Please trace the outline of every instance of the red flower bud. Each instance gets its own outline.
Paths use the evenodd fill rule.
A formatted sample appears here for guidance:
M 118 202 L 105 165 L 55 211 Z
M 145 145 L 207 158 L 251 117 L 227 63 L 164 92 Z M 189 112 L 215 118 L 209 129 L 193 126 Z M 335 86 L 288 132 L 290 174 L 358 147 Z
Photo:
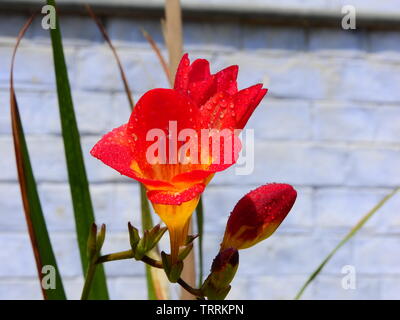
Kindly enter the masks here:
M 202 290 L 209 300 L 219 300 L 224 299 L 230 290 L 230 285 L 235 275 L 238 268 L 239 262 L 239 255 L 237 249 L 232 248 L 228 248 L 220 251 L 213 261 L 210 274 L 205 281 L 202 287 Z
M 244 249 L 250 247 L 272 235 L 290 211 L 297 197 L 297 193 L 291 185 L 285 184 L 266 184 L 250 192 L 240 199 L 234 208 L 228 220 L 223 241 L 221 245 L 221 250 L 228 248 Z
M 211 271 L 217 273 L 215 272 L 220 272 L 227 268 L 228 265 L 230 265 L 235 268 L 236 268 L 239 262 L 239 255 L 236 249 L 232 248 L 228 248 L 219 252 L 218 254 L 214 259 L 211 267 Z

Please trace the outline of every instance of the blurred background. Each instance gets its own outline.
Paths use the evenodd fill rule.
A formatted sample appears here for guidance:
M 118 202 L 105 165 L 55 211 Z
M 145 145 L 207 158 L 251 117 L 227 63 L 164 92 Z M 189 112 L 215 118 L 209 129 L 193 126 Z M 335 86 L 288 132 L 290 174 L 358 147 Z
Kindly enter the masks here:
M 255 169 L 252 175 L 236 176 L 234 169 L 216 175 L 204 195 L 205 219 L 205 256 L 204 269 L 208 271 L 222 237 L 227 217 L 238 199 L 256 186 L 269 182 L 285 182 L 295 185 L 299 197 L 293 210 L 275 235 L 255 247 L 241 252 L 239 270 L 228 299 L 292 299 L 310 274 L 353 225 L 385 195 L 400 184 L 400 4 L 398 0 L 280 0 L 183 0 L 184 46 L 192 60 L 199 57 L 209 59 L 213 73 L 234 63 L 240 66 L 238 81 L 240 89 L 262 81 L 270 91 L 246 126 L 256 131 Z M 108 232 L 103 252 L 126 250 L 129 245 L 126 227 L 127 221 L 140 225 L 138 185 L 89 156 L 89 150 L 103 134 L 127 121 L 130 113 L 117 66 L 111 52 L 94 23 L 86 14 L 81 1 L 59 0 L 60 20 L 78 124 L 80 129 L 97 222 L 107 224 Z M 68 296 L 75 299 L 80 297 L 82 278 L 60 129 L 51 50 L 48 30 L 42 30 L 40 15 L 23 41 L 16 58 L 15 86 L 44 212 Z M 18 31 L 32 12 L 44 5 L 44 1 L 0 1 L 0 299 L 42 299 L 35 264 L 25 223 L 16 171 L 9 114 L 9 71 L 12 51 Z M 400 299 L 400 195 L 396 195 L 374 216 L 355 238 L 339 251 L 305 293 L 306 299 Z M 148 30 L 167 57 L 160 26 L 163 1 L 147 0 L 87 0 L 101 17 L 121 58 L 136 100 L 146 91 L 155 87 L 169 87 L 155 54 L 141 34 L 140 28 Z M 147 299 L 144 265 L 137 262 L 124 261 L 105 264 L 111 299 Z M 356 14 L 356 30 L 344 30 L 341 26 L 343 5 L 354 5 Z M 343 266 L 354 266 L 356 273 L 356 290 L 342 288 Z

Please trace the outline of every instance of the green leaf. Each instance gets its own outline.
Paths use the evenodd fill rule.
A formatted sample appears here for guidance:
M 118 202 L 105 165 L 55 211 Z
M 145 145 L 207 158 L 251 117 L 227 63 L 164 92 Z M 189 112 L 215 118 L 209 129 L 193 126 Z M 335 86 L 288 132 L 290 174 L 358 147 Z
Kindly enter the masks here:
M 199 286 L 200 288 L 203 282 L 203 222 L 204 224 L 203 217 L 203 205 L 202 196 L 199 201 L 198 205 L 196 208 L 197 234 L 198 232 L 199 237 L 198 238 L 198 253 L 199 257 L 198 262 L 199 278 L 198 280 Z
M 315 279 L 325 266 L 338 250 L 354 236 L 377 211 L 389 200 L 400 190 L 400 188 L 395 188 L 391 193 L 387 195 L 370 210 L 367 214 L 362 217 L 359 221 L 348 233 L 338 244 L 326 257 L 322 262 L 310 276 L 302 287 L 297 294 L 295 298 L 296 300 L 300 299 L 305 290 L 311 282 Z
M 32 169 L 29 154 L 21 121 L 13 82 L 13 72 L 15 57 L 20 41 L 31 24 L 35 16 L 32 16 L 22 28 L 17 39 L 12 58 L 10 80 L 10 102 L 12 129 L 17 168 L 22 198 L 28 230 L 36 263 L 38 275 L 41 285 L 45 274 L 42 274 L 43 266 L 54 266 L 56 278 L 55 288 L 46 290 L 41 286 L 44 299 L 49 300 L 65 300 L 66 296 L 64 290 L 62 281 L 56 261 L 49 236 L 38 193 L 36 181 Z
M 90 228 L 94 220 L 94 214 L 89 189 L 89 187 L 82 152 L 79 133 L 76 120 L 71 93 L 63 49 L 62 40 L 59 22 L 57 15 L 56 28 L 50 30 L 57 88 L 60 116 L 68 174 L 70 188 L 74 211 L 77 236 L 82 265 L 84 273 L 88 266 L 88 258 L 86 252 L 86 246 Z M 108 299 L 108 293 L 103 265 L 99 265 L 94 278 L 93 285 L 89 299 Z M 56 5 L 54 0 L 48 0 L 47 3 L 55 7 Z

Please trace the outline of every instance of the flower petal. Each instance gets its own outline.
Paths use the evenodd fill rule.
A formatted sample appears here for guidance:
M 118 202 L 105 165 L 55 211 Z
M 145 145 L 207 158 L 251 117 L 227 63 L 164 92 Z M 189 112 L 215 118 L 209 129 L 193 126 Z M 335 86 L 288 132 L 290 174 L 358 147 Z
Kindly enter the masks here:
M 174 89 L 180 91 L 187 92 L 190 83 L 198 82 L 202 81 L 207 80 L 211 77 L 210 70 L 209 62 L 205 59 L 198 59 L 191 63 L 186 52 L 183 56 L 179 64 L 175 78 Z
M 190 67 L 188 77 L 189 75 L 189 83 L 203 81 L 208 79 L 211 77 L 210 70 L 209 62 L 205 59 L 197 59 L 192 63 Z
M 144 174 L 151 177 L 154 170 L 153 164 L 147 159 L 148 155 L 147 150 L 160 139 L 164 139 L 166 153 L 160 162 L 163 163 L 174 163 L 170 159 L 176 159 L 177 155 L 177 151 L 186 141 L 177 141 L 176 146 L 170 147 L 170 139 L 167 138 L 171 135 L 171 141 L 175 142 L 177 139 L 176 135 L 184 130 L 191 129 L 197 131 L 199 118 L 199 111 L 190 99 L 172 89 L 153 89 L 144 94 L 135 107 L 128 123 L 128 133 L 134 137 L 135 141 L 135 157 L 141 170 L 143 170 Z
M 115 129 L 103 136 L 103 137 L 91 150 L 91 155 L 97 158 L 107 165 L 118 171 L 121 174 L 127 176 L 150 186 L 157 187 L 169 187 L 173 185 L 165 181 L 161 181 L 149 179 L 141 174 L 141 172 L 134 170 L 132 165 L 135 161 L 132 137 L 127 131 L 127 123 Z
M 175 78 L 174 89 L 177 90 L 187 90 L 189 80 L 188 73 L 189 75 L 190 65 L 190 61 L 187 53 L 185 53 L 181 59 L 181 60 L 178 66 Z
M 151 190 L 147 192 L 147 196 L 151 202 L 156 204 L 175 205 L 179 205 L 184 202 L 187 202 L 195 198 L 204 191 L 206 185 L 202 184 L 196 184 L 184 190 L 175 192 L 171 191 L 163 190 Z
M 215 74 L 217 85 L 217 91 L 220 92 L 220 91 L 227 92 L 232 95 L 236 93 L 238 89 L 237 88 L 237 78 L 239 67 L 236 65 L 232 65 L 220 71 Z
M 257 84 L 245 89 L 240 90 L 235 96 L 234 100 L 235 102 L 235 106 L 237 114 L 236 118 L 237 120 L 237 128 L 243 128 L 252 114 L 267 92 L 267 89 L 262 88 L 262 84 Z

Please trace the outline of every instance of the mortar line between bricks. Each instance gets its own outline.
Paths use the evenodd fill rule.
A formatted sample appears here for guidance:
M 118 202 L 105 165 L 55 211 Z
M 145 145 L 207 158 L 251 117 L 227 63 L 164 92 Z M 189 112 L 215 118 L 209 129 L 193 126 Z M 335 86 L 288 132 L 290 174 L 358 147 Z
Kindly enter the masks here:
M 356 240 L 356 242 L 368 239 L 398 239 L 399 233 L 384 233 L 370 232 L 364 230 L 364 233 L 359 233 L 359 238 L 352 239 L 352 241 Z M 280 237 L 284 238 L 303 237 L 310 238 L 314 238 L 314 234 L 311 234 L 306 231 L 294 231 L 290 232 L 286 231 L 284 232 L 281 230 L 276 234 Z M 328 236 L 323 239 L 327 240 L 339 240 L 347 233 L 349 228 L 344 227 L 342 231 L 331 231 Z M 0 236 L 14 235 L 15 236 L 28 236 L 27 231 L 21 230 L 8 230 L 0 230 Z M 50 233 L 57 236 L 76 237 L 76 234 L 74 230 L 65 231 L 57 230 L 51 230 L 50 228 Z M 127 238 L 128 236 L 127 231 L 122 230 L 112 231 L 114 230 L 109 231 L 109 236 L 112 236 L 114 238 Z M 221 232 L 212 231 L 207 232 L 207 236 L 221 236 Z M 128 242 L 125 249 L 128 249 L 129 244 Z M 309 230 L 315 229 L 316 228 L 310 227 Z
M 355 190 L 365 190 L 365 191 L 377 189 L 377 190 L 387 191 L 392 190 L 398 187 L 398 185 L 389 186 L 387 185 L 376 185 L 372 186 L 362 185 L 344 185 L 342 184 L 320 185 L 290 183 L 299 188 L 314 188 L 318 190 L 321 189 L 340 189 L 345 190 L 350 189 Z M 136 185 L 138 183 L 127 180 L 128 181 L 112 180 L 104 180 L 100 181 L 89 181 L 90 185 L 97 186 L 112 184 L 124 186 L 129 185 Z M 217 187 L 254 187 L 259 185 L 259 182 L 255 182 L 253 183 L 243 183 L 239 184 L 231 183 L 216 183 L 210 184 L 207 189 Z M 68 186 L 68 181 L 66 180 L 61 181 L 57 180 L 43 180 L 37 179 L 38 185 L 50 184 L 63 185 Z M 0 185 L 14 184 L 18 185 L 18 180 L 8 180 L 0 180 Z
M 360 149 L 373 149 L 374 151 L 385 150 L 400 150 L 400 143 L 394 142 L 370 141 L 358 141 L 320 140 L 309 140 L 305 139 L 301 140 L 275 139 L 260 139 L 256 138 L 255 141 L 260 145 L 267 146 L 270 144 L 283 144 L 290 145 L 295 144 L 304 147 L 314 147 L 327 149 L 334 148 L 340 148 L 347 149 L 344 151 L 350 151 Z M 29 145 L 29 139 L 35 140 L 56 139 L 61 139 L 61 133 L 48 133 L 44 134 L 38 133 L 27 133 L 26 136 Z M 90 133 L 81 135 L 81 140 L 94 139 L 98 139 L 107 132 L 103 132 L 96 134 Z M 12 140 L 10 133 L 0 133 L 0 139 L 7 140 Z M 251 127 L 246 129 L 252 129 Z
M 276 95 L 273 91 L 268 94 L 271 99 L 280 101 L 284 100 L 293 101 L 302 101 L 329 102 L 341 104 L 348 104 L 352 103 L 357 104 L 371 104 L 388 106 L 399 107 L 400 100 L 387 101 L 377 100 L 363 100 L 351 98 L 344 100 L 339 98 L 323 99 L 311 99 L 310 97 L 298 96 L 288 96 Z M 18 97 L 18 93 L 56 94 L 55 87 L 47 84 L 32 85 L 31 82 L 23 81 L 19 82 L 19 80 L 15 78 L 15 85 L 17 92 L 17 99 Z M 124 94 L 124 88 L 117 89 L 76 87 L 72 89 L 73 94 L 80 93 L 94 93 L 117 94 Z M 0 80 L 0 92 L 8 92 L 8 80 Z M 134 96 L 142 96 L 145 92 L 140 91 L 134 92 Z M 269 102 L 267 97 L 264 102 L 265 103 Z M 29 87 L 25 87 L 28 83 Z
M 28 235 L 27 231 L 21 230 L 0 230 L 0 235 L 10 235 L 10 234 L 15 235 L 22 236 L 20 235 L 28 236 Z M 52 230 L 50 228 L 51 234 L 52 234 L 60 236 L 76 236 L 76 232 L 72 229 L 68 231 L 64 231 Z M 128 236 L 128 231 L 120 230 L 122 231 L 110 231 L 110 235 L 111 233 L 113 237 L 124 237 Z M 129 243 L 128 241 L 126 250 L 127 248 L 128 250 Z
M 39 281 L 39 280 L 33 276 L 25 275 L 18 276 L 16 277 L 12 277 L 4 276 L 0 275 L 0 282 L 8 282 L 22 280 L 26 281 L 27 280 L 32 280 L 40 282 Z M 143 279 L 144 273 L 143 274 L 119 276 L 120 275 L 107 275 L 107 279 L 111 279 L 115 280 L 120 279 L 127 279 L 125 278 L 134 279 Z M 83 282 L 83 275 L 81 276 L 72 276 L 62 275 L 62 279 L 71 281 L 76 280 L 82 280 Z

